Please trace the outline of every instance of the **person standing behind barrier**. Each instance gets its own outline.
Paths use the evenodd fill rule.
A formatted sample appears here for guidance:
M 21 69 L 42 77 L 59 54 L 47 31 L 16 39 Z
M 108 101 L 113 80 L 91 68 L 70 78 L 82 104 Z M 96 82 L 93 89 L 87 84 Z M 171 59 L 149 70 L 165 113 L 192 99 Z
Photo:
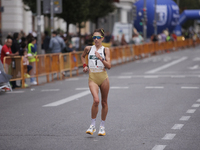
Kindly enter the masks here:
M 20 45 L 18 41 L 19 41 L 19 33 L 17 32 L 16 31 L 13 35 L 13 40 L 11 48 L 12 53 L 14 53 L 19 52 L 20 48 Z M 13 89 L 17 87 L 21 87 L 16 84 L 16 81 L 11 81 L 12 87 Z M 17 66 L 18 64 L 17 68 L 20 68 L 19 64 L 20 65 L 19 63 L 16 63 Z
M 1 52 L 1 60 L 2 64 L 4 64 L 3 60 L 4 62 L 4 57 L 9 56 L 16 56 L 20 53 L 18 52 L 17 51 L 14 55 L 11 50 L 12 43 L 12 39 L 13 38 L 9 37 L 5 40 L 5 45 L 3 45 Z M 11 68 L 10 64 L 11 66 L 11 61 L 9 58 L 5 63 L 5 71 L 7 74 L 11 74 L 11 69 L 10 66 Z
M 50 41 L 50 37 L 48 33 L 48 31 L 43 32 L 45 33 L 45 35 L 42 46 L 45 51 L 46 54 L 50 53 L 49 45 Z
M 56 31 L 53 31 L 52 34 L 52 38 L 50 39 L 49 48 L 51 49 L 51 53 L 61 53 L 62 52 L 62 48 L 63 50 L 66 46 L 64 40 L 60 37 L 58 36 Z
M 37 55 L 37 51 L 34 45 L 36 44 L 36 40 L 37 39 L 33 38 L 31 39 L 31 43 L 28 44 L 28 53 L 29 57 L 28 57 L 30 65 L 33 67 L 30 73 L 31 76 L 34 76 L 36 73 L 36 60 L 35 56 Z M 35 77 L 31 77 L 30 79 L 31 85 L 37 85 L 37 83 Z
M 81 60 L 83 64 L 83 71 L 86 72 L 89 70 L 89 80 L 88 82 L 91 93 L 93 97 L 93 103 L 91 111 L 91 124 L 89 128 L 86 132 L 88 134 L 94 135 L 92 134 L 96 131 L 95 124 L 98 111 L 99 99 L 98 92 L 99 94 L 99 89 L 100 87 L 101 96 L 102 100 L 101 101 L 102 107 L 101 122 L 98 135 L 102 136 L 106 135 L 105 128 L 105 122 L 108 110 L 107 99 L 109 91 L 109 81 L 107 73 L 105 70 L 105 68 L 111 69 L 110 55 L 110 51 L 109 48 L 104 48 L 106 47 L 102 46 L 102 42 L 104 39 L 104 30 L 102 29 L 96 29 L 93 33 L 93 38 L 95 45 L 91 46 L 87 46 L 84 50 L 84 51 L 81 57 Z M 87 55 L 88 53 L 88 59 L 89 63 L 87 67 L 85 57 Z

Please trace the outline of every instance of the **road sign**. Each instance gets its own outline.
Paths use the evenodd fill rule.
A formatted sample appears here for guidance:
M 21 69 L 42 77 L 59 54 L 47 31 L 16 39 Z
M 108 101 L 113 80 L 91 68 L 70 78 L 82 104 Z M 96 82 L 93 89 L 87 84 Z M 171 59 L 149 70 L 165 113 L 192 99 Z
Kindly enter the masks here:
M 62 0 L 53 0 L 53 6 L 54 14 L 58 14 L 62 13 Z M 43 0 L 43 13 L 46 14 L 50 14 L 51 8 L 50 4 L 50 0 Z

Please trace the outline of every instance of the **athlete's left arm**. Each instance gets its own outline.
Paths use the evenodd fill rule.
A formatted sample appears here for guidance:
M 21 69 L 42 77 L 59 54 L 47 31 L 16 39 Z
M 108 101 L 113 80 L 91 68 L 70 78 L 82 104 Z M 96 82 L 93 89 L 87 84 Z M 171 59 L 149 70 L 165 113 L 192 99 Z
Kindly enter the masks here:
M 110 49 L 109 48 L 105 48 L 105 54 L 106 56 L 105 57 L 106 59 L 102 61 L 102 62 L 106 68 L 110 69 L 111 67 L 110 54 Z

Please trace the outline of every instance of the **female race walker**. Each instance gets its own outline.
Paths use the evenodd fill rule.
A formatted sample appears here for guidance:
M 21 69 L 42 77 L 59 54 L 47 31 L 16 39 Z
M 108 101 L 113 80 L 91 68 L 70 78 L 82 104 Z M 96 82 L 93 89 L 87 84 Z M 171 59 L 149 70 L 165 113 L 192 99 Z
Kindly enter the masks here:
M 109 48 L 104 48 L 106 47 L 102 46 L 102 42 L 104 39 L 104 30 L 102 29 L 96 29 L 93 33 L 93 38 L 95 45 L 91 46 L 87 46 L 84 50 L 83 54 L 82 54 L 81 58 L 83 65 L 83 71 L 86 72 L 89 70 L 89 86 L 91 93 L 93 97 L 93 104 L 91 110 L 91 124 L 89 128 L 85 133 L 89 134 L 93 135 L 93 133 L 96 132 L 95 124 L 98 111 L 99 99 L 98 92 L 99 94 L 99 89 L 100 87 L 101 97 L 102 110 L 101 113 L 101 122 L 99 131 L 98 136 L 102 136 L 106 135 L 105 130 L 105 126 L 104 126 L 108 110 L 107 97 L 108 97 L 109 87 L 109 81 L 107 73 L 105 70 L 105 67 L 109 69 L 111 68 L 110 55 L 110 53 Z M 85 57 L 88 53 L 88 67 L 86 64 Z

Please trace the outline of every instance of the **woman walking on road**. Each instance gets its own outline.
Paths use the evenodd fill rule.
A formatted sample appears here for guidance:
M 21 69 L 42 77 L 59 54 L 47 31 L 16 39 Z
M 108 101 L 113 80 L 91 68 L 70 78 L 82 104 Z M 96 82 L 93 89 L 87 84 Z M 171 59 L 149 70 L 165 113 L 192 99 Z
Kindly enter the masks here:
M 95 126 L 96 118 L 98 112 L 99 98 L 98 94 L 100 88 L 101 96 L 101 103 L 102 107 L 101 114 L 101 122 L 98 135 L 102 136 L 106 135 L 105 128 L 105 122 L 108 110 L 107 97 L 108 97 L 109 89 L 109 81 L 107 73 L 105 69 L 106 68 L 111 69 L 110 54 L 109 48 L 104 48 L 106 47 L 102 46 L 102 42 L 104 39 L 104 30 L 102 29 L 96 29 L 93 33 L 93 38 L 95 45 L 91 46 L 87 46 L 84 50 L 83 54 L 82 54 L 81 58 L 83 65 L 83 71 L 85 72 L 89 71 L 89 78 L 88 85 L 89 83 L 89 88 L 93 97 L 93 104 L 91 110 L 91 124 L 89 128 L 86 132 L 88 134 L 94 135 L 92 134 L 97 131 L 96 130 Z M 86 64 L 85 57 L 88 53 L 88 67 Z

